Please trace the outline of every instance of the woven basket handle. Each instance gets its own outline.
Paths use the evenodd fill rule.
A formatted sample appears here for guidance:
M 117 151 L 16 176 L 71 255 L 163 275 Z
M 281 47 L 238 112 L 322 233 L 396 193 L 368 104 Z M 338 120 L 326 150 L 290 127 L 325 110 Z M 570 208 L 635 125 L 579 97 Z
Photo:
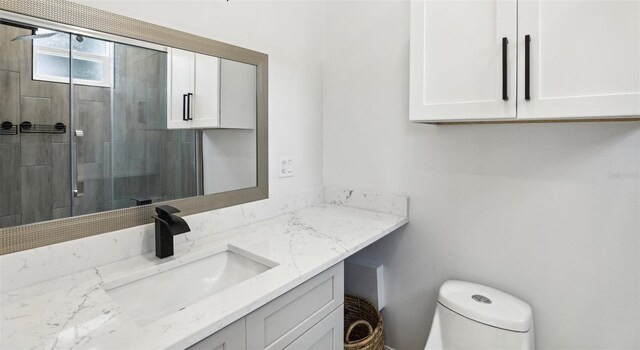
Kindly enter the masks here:
M 351 343 L 358 342 L 356 341 L 351 341 L 349 340 L 352 330 L 359 325 L 366 325 L 368 329 L 370 335 L 373 334 L 373 329 L 370 323 L 364 320 L 358 320 L 350 325 L 347 330 L 345 337 L 345 339 L 348 344 Z M 362 340 L 357 340 L 360 341 Z

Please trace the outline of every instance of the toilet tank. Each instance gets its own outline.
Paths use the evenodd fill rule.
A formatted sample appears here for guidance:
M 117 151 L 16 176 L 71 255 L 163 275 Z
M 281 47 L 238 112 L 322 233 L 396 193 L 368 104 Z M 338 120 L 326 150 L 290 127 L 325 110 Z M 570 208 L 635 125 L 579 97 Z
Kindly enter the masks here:
M 440 290 L 437 309 L 430 339 L 435 348 L 448 349 L 534 349 L 533 317 L 531 308 L 526 302 L 493 288 L 469 282 L 451 280 L 444 283 Z

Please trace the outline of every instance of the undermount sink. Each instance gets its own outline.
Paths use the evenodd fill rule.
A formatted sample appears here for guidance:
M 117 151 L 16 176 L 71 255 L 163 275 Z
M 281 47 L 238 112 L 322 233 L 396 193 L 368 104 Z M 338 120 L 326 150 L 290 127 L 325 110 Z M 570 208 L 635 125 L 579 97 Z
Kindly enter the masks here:
M 125 313 L 132 317 L 137 324 L 144 326 L 175 312 L 182 310 L 187 306 L 242 282 L 275 267 L 276 263 L 230 245 L 227 245 L 212 251 L 202 252 L 161 264 L 104 284 L 103 287 L 107 292 L 120 306 Z

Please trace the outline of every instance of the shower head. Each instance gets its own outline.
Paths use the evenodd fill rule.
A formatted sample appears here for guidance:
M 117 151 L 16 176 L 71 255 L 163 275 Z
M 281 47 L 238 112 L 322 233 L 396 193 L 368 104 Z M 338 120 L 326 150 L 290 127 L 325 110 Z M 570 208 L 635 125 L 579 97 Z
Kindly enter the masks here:
M 46 33 L 42 34 L 22 35 L 20 35 L 10 41 L 22 41 L 40 39 L 44 38 L 48 38 L 58 34 L 59 33 Z

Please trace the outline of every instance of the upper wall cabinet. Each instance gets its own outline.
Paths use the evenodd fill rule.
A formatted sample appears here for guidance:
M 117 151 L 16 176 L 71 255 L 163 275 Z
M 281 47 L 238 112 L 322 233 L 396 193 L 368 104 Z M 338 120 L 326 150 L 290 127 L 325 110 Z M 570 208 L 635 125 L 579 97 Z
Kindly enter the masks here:
M 518 91 L 518 118 L 582 118 L 632 117 L 640 115 L 640 1 L 635 0 L 565 1 L 528 1 L 519 1 L 518 21 L 520 85 Z M 526 96 L 528 83 L 530 96 Z M 527 82 L 527 68 L 530 76 Z
M 168 118 L 167 125 L 168 129 L 193 128 L 214 128 L 219 127 L 219 109 L 218 105 L 219 97 L 219 58 L 171 48 L 168 55 L 168 77 L 167 81 L 169 94 L 168 103 Z
M 640 1 L 623 1 L 600 0 L 589 1 L 559 0 L 553 1 L 519 0 L 479 0 L 475 1 L 418 1 L 411 4 L 410 120 L 425 122 L 510 121 L 576 119 L 635 118 L 640 117 Z
M 168 112 L 167 128 L 172 129 L 180 129 L 193 128 L 202 129 L 221 128 L 254 129 L 256 124 L 257 103 L 256 66 L 192 52 L 171 48 L 168 57 Z
M 439 121 L 462 120 L 470 118 L 479 119 L 516 119 L 516 56 L 517 4 L 515 0 L 500 0 L 486 1 L 411 1 L 410 112 L 411 120 L 420 121 Z

